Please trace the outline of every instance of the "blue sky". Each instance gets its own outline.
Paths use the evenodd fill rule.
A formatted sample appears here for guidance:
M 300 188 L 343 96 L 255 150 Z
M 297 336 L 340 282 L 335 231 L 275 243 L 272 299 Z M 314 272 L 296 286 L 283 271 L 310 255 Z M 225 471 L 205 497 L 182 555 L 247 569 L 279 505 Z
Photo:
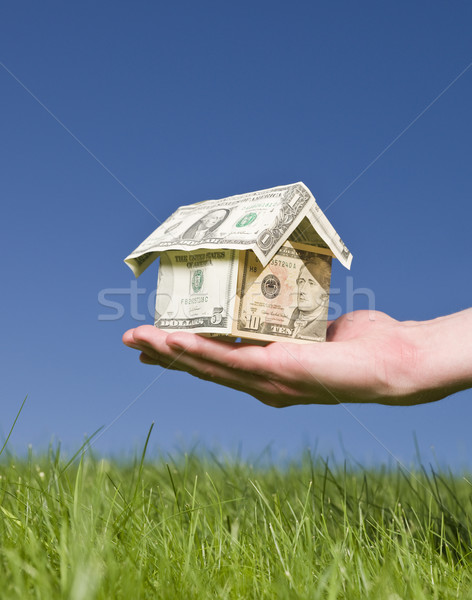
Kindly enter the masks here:
M 161 221 L 182 204 L 304 180 L 355 256 L 351 273 L 334 264 L 332 285 L 340 290 L 334 299 L 346 309 L 348 275 L 354 288 L 371 288 L 377 308 L 399 319 L 427 319 L 466 308 L 471 304 L 470 250 L 472 210 L 471 144 L 472 68 L 472 49 L 472 5 L 467 2 L 237 2 L 38 3 L 22 1 L 3 5 L 0 23 L 0 128 L 2 292 L 3 373 L 0 382 L 0 429 L 5 435 L 25 395 L 29 397 L 11 440 L 12 448 L 21 453 L 29 442 L 39 450 L 55 439 L 71 451 L 102 424 L 106 429 L 94 446 L 99 452 L 128 453 L 142 443 L 152 420 L 156 423 L 151 443 L 165 452 L 197 443 L 255 455 L 270 446 L 276 458 L 316 445 L 322 454 L 349 455 L 360 461 L 412 460 L 415 433 L 424 459 L 456 467 L 471 463 L 472 391 L 463 392 L 434 405 L 398 409 L 376 406 L 267 408 L 248 396 L 186 376 L 140 364 L 136 353 L 120 344 L 124 329 L 152 320 L 145 305 L 156 284 L 157 268 L 151 268 L 138 280 L 140 322 L 132 318 L 129 294 L 114 294 L 126 309 L 120 320 L 102 320 L 113 311 L 97 301 L 102 289 L 129 290 L 134 277 L 121 260 L 157 226 L 153 214 Z M 357 295 L 354 308 L 365 308 L 365 298 Z

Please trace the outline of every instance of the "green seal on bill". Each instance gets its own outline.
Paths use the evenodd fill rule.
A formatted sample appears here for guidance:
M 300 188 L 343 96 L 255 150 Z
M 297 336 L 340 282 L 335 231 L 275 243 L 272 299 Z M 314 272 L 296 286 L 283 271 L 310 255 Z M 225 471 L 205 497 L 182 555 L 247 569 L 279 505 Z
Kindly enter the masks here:
M 257 213 L 253 212 L 251 212 L 246 214 L 236 223 L 236 227 L 238 227 L 238 228 L 247 226 L 254 222 L 254 221 L 257 217 Z
M 202 269 L 196 269 L 193 274 L 192 277 L 191 283 L 193 292 L 198 294 L 201 290 L 203 286 L 204 275 Z

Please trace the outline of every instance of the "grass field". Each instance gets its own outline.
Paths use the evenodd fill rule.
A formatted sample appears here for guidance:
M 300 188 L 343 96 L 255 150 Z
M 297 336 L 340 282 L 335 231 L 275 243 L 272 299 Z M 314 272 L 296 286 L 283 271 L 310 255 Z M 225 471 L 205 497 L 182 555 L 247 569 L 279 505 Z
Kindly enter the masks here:
M 0 464 L 0 598 L 69 598 L 73 600 L 155 598 L 336 598 L 423 599 L 472 598 L 472 538 L 471 534 L 472 484 L 468 477 L 417 469 L 414 474 L 398 469 L 363 469 L 346 465 L 334 466 L 308 455 L 282 468 L 195 454 L 151 460 L 140 456 L 132 463 L 100 459 L 87 452 L 68 464 L 57 449 L 50 449 L 49 454 L 18 459 L 3 454 Z

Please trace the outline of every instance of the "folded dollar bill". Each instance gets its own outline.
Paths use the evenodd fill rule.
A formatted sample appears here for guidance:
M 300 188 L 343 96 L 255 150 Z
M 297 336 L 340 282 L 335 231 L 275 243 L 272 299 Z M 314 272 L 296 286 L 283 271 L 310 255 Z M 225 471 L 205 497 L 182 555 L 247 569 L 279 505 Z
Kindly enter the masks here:
M 138 277 L 156 258 L 160 256 L 155 325 L 166 330 L 184 330 L 207 335 L 224 335 L 264 341 L 281 340 L 299 342 L 324 341 L 326 332 L 332 257 L 336 258 L 349 269 L 353 257 L 316 202 L 309 189 L 300 182 L 217 200 L 210 200 L 180 207 L 124 260 Z

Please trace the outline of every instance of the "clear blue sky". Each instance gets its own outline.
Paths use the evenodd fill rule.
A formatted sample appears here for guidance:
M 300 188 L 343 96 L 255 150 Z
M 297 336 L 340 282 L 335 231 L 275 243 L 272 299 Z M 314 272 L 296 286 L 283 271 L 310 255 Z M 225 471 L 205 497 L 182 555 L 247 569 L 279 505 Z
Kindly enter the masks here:
M 321 453 L 349 454 L 359 461 L 391 461 L 391 453 L 408 462 L 414 456 L 414 431 L 425 460 L 436 460 L 454 467 L 472 463 L 472 391 L 463 392 L 434 405 L 395 409 L 377 406 L 269 408 L 241 393 L 139 363 L 137 353 L 121 345 L 121 332 L 134 325 L 128 295 L 121 320 L 101 321 L 99 315 L 114 312 L 98 304 L 98 294 L 105 288 L 130 288 L 134 278 L 122 260 L 157 224 L 142 204 L 162 221 L 179 205 L 304 180 L 324 209 L 350 186 L 326 212 L 355 256 L 351 273 L 335 263 L 333 285 L 341 290 L 334 300 L 345 307 L 347 276 L 351 274 L 355 288 L 369 287 L 375 293 L 376 307 L 399 319 L 427 319 L 471 306 L 472 134 L 472 67 L 446 89 L 472 61 L 472 5 L 468 2 L 401 2 L 135 2 L 16 2 L 3 4 L 0 22 L 0 161 L 2 288 L 2 375 L 0 379 L 0 429 L 5 435 L 26 393 L 28 401 L 12 437 L 12 448 L 22 453 L 29 442 L 38 450 L 56 439 L 72 450 L 100 425 L 109 427 L 94 446 L 99 452 L 128 453 L 142 442 L 152 421 L 156 422 L 152 443 L 165 451 L 197 442 L 255 454 L 270 445 L 276 457 L 318 444 Z M 137 282 L 143 292 L 138 309 L 152 322 L 145 303 L 156 285 L 157 267 L 149 269 Z M 357 180 L 366 167 L 442 92 L 436 102 Z M 355 308 L 366 306 L 363 297 L 356 298 Z M 108 426 L 137 397 L 123 416 Z M 160 372 L 160 379 L 144 391 Z

